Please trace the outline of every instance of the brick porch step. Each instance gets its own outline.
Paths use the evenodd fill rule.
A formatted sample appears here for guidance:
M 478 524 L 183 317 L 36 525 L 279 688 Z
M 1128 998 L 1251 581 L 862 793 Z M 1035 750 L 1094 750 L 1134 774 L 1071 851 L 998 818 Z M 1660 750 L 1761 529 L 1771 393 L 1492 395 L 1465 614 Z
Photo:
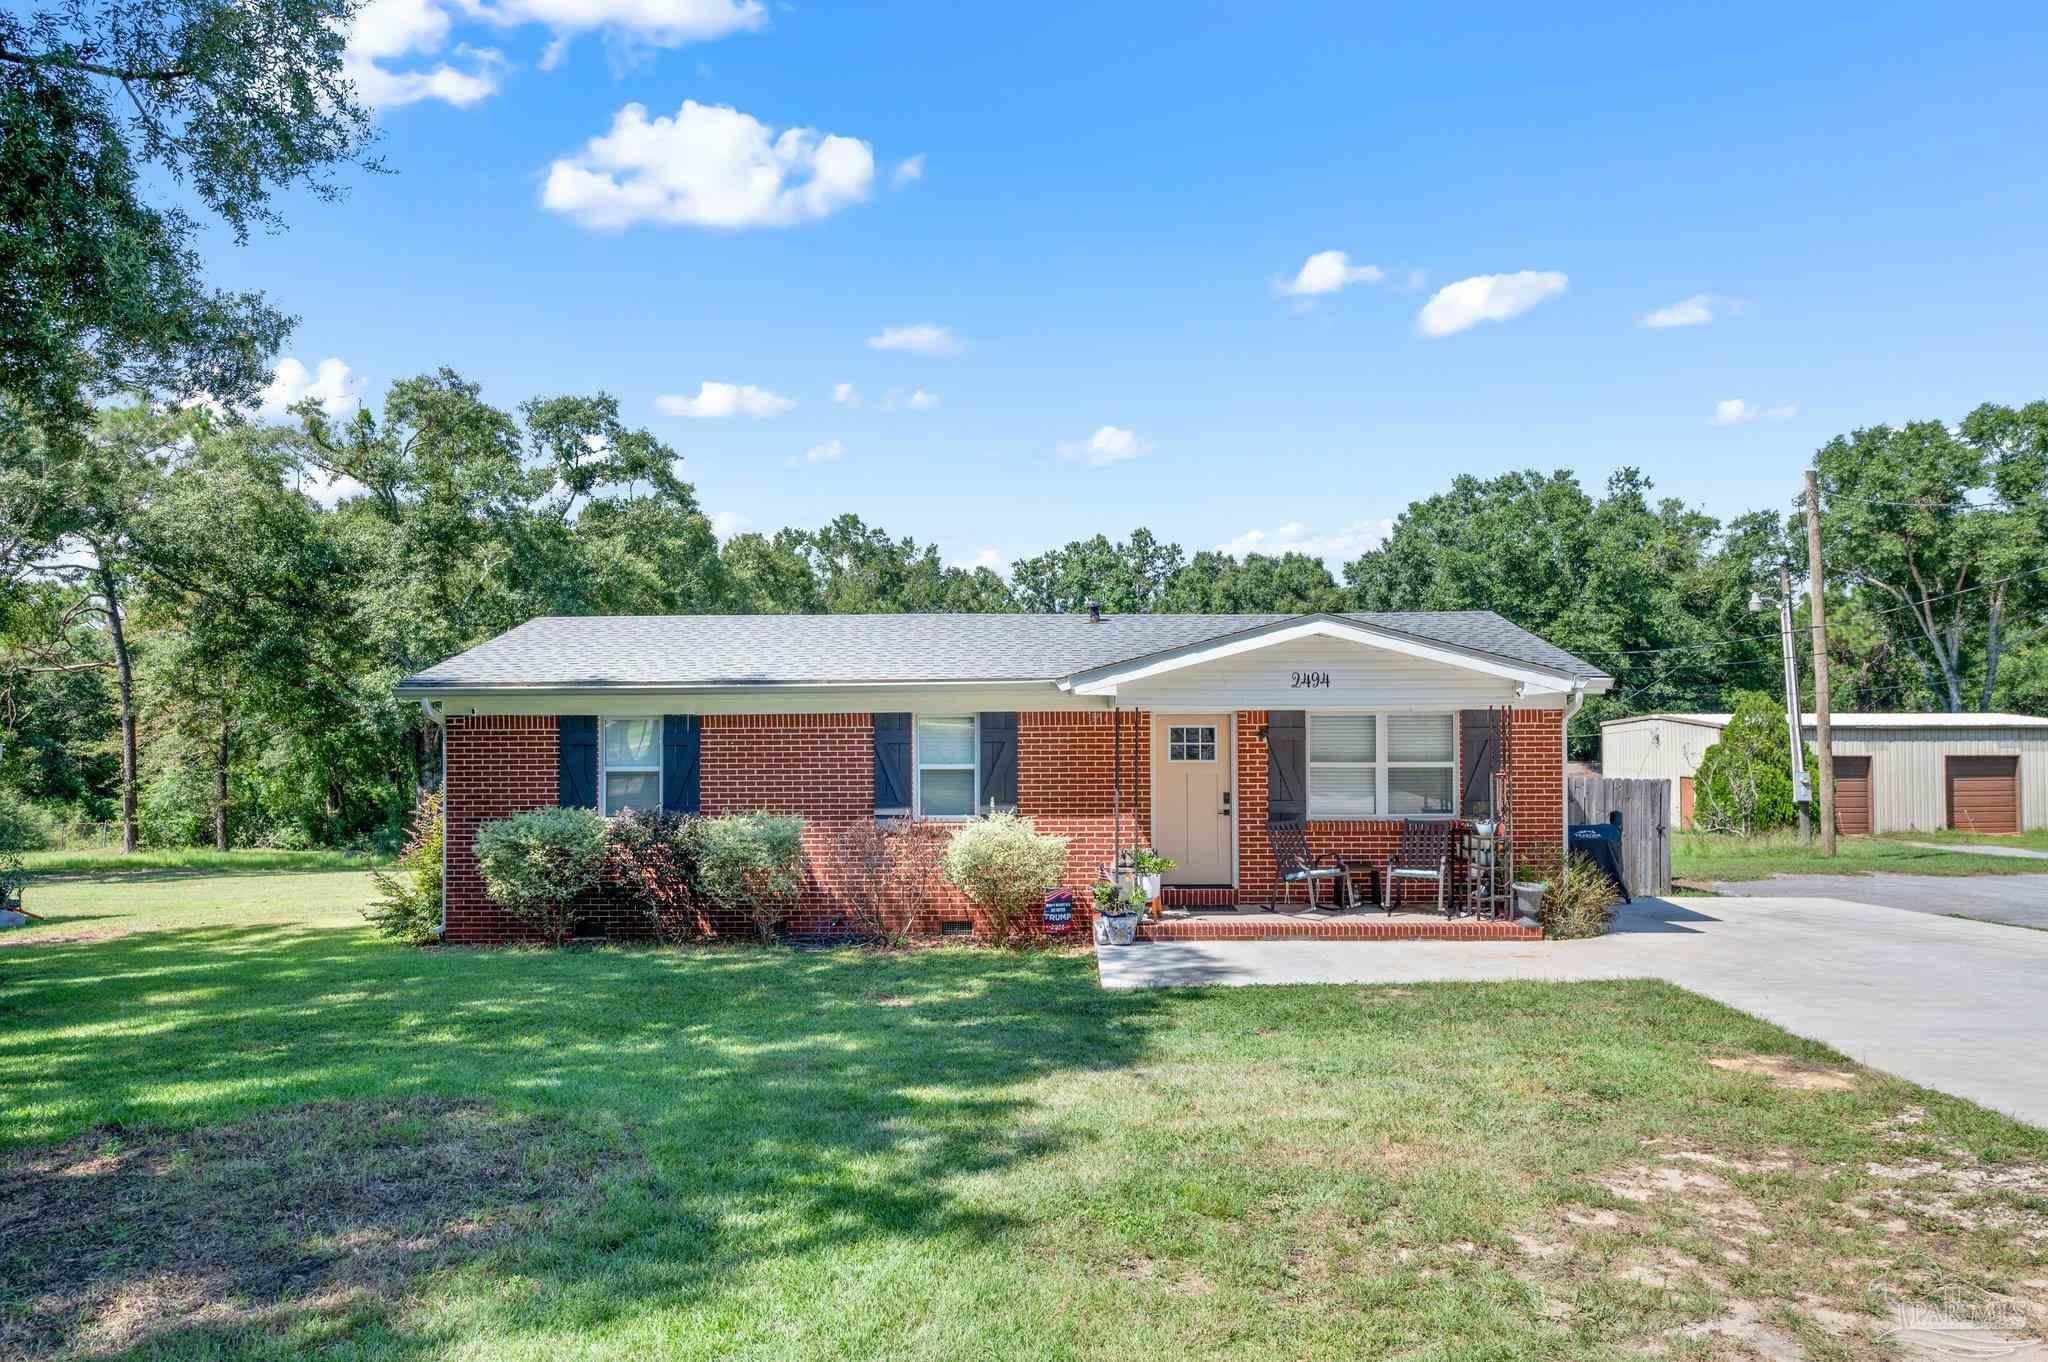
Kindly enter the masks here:
M 1147 920 L 1138 926 L 1139 939 L 1152 941 L 1217 940 L 1492 940 L 1541 941 L 1542 931 L 1496 920 L 1448 919 L 1432 914 L 1409 913 L 1351 912 L 1333 914 L 1277 913 L 1241 909 L 1235 912 Z

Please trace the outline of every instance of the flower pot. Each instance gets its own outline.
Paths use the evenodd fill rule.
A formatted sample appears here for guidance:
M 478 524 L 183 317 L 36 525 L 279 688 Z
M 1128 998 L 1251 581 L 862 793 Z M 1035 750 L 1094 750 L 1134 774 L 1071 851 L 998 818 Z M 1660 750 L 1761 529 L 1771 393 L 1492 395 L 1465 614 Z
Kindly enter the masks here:
M 1544 882 L 1516 882 L 1512 887 L 1516 925 L 1528 927 L 1540 927 L 1542 901 L 1550 886 Z
M 1133 945 L 1139 918 L 1134 914 L 1121 914 L 1111 915 L 1098 913 L 1094 919 L 1095 939 L 1098 945 Z

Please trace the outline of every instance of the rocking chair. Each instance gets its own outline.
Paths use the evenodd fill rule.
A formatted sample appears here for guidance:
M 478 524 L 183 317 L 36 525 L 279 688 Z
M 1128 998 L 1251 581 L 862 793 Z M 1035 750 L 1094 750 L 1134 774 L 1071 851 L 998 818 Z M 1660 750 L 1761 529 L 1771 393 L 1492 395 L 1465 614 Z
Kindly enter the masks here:
M 1447 821 L 1408 821 L 1403 822 L 1399 846 L 1389 861 L 1381 907 L 1391 915 L 1398 900 L 1398 885 L 1408 881 L 1435 882 L 1437 892 L 1437 912 L 1447 914 L 1453 824 Z
M 1303 884 L 1310 911 L 1318 909 L 1317 884 L 1327 882 L 1332 885 L 1332 908 L 1340 910 L 1360 902 L 1353 876 L 1362 870 L 1370 876 L 1371 866 L 1353 867 L 1342 855 L 1328 854 L 1318 857 L 1310 850 L 1303 822 L 1285 822 L 1268 824 L 1269 841 L 1275 860 L 1281 893 L 1279 902 L 1291 902 L 1292 885 Z M 1266 911 L 1277 911 L 1277 903 L 1270 899 Z

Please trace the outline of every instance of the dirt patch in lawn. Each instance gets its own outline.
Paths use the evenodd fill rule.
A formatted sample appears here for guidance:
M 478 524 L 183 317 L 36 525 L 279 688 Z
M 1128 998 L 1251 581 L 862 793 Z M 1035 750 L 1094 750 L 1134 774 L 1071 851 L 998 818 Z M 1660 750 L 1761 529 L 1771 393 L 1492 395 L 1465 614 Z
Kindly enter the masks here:
M 502 1113 L 482 1103 L 425 1099 L 399 1103 L 317 1103 L 285 1108 L 202 1130 L 140 1137 L 113 1126 L 19 1158 L 0 1172 L 0 1358 L 30 1358 L 130 1348 L 177 1329 L 227 1335 L 319 1314 L 385 1310 L 417 1275 L 518 1235 L 591 1194 L 597 1160 L 588 1141 L 570 1137 L 557 1119 Z
M 1852 1070 L 1831 1068 L 1780 1055 L 1751 1054 L 1743 1056 L 1710 1058 L 1709 1065 L 1719 1069 L 1762 1076 L 1776 1086 L 1797 1090 L 1822 1091 L 1848 1091 L 1856 1088 L 1857 1076 Z

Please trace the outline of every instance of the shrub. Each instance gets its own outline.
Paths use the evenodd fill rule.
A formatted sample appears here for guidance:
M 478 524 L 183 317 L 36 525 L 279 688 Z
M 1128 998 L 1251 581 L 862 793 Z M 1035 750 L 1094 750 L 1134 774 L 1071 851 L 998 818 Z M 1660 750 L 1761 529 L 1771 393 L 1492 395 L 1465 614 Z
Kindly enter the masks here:
M 0 853 L 40 850 L 50 846 L 55 839 L 51 820 L 37 807 L 10 791 L 0 790 Z
M 1788 736 L 1782 704 L 1763 692 L 1741 691 L 1732 715 L 1717 741 L 1705 750 L 1695 776 L 1695 826 L 1701 830 L 1751 836 L 1794 824 L 1797 816 L 1788 757 Z M 1819 763 L 1809 746 L 1803 750 L 1810 780 L 1817 788 Z
M 837 858 L 845 876 L 845 891 L 854 930 L 867 940 L 888 948 L 902 947 L 918 920 L 933 908 L 945 840 L 935 825 L 915 818 L 861 819 L 849 823 L 837 837 Z
M 638 811 L 628 809 L 610 819 L 605 875 L 645 912 L 655 937 L 668 945 L 681 944 L 709 930 L 698 863 L 703 820 L 693 815 L 661 811 Z
M 1573 939 L 1599 936 L 1605 933 L 1612 919 L 1611 909 L 1618 896 L 1610 879 L 1589 858 L 1573 855 L 1560 871 L 1548 877 L 1548 889 L 1542 901 L 1541 916 L 1545 936 L 1555 939 Z
M 440 927 L 443 891 L 445 832 L 442 817 L 442 797 L 438 792 L 423 796 L 417 805 L 407 840 L 393 871 L 373 871 L 372 880 L 378 896 L 363 913 L 376 930 L 385 936 L 418 946 L 434 940 Z
M 1141 915 L 1149 909 L 1149 902 L 1140 889 L 1134 887 L 1125 889 L 1110 881 L 1098 881 L 1091 886 L 1091 895 L 1096 913 L 1104 916 Z
M 964 824 L 951 835 L 942 862 L 944 876 L 985 913 L 995 941 L 1006 944 L 1018 938 L 1041 910 L 1046 891 L 1060 882 L 1066 870 L 1068 838 L 1038 833 L 1031 818 L 1008 813 L 995 813 Z
M 772 940 L 775 930 L 795 908 L 803 883 L 805 860 L 802 841 L 805 823 L 801 817 L 758 813 L 745 813 L 702 819 L 698 828 L 698 880 L 705 898 L 717 907 L 746 914 L 763 940 Z
M 600 882 L 607 845 L 607 821 L 590 809 L 544 808 L 485 823 L 476 835 L 475 852 L 488 895 L 516 919 L 537 928 L 551 943 L 563 944 L 571 932 L 574 899 Z

